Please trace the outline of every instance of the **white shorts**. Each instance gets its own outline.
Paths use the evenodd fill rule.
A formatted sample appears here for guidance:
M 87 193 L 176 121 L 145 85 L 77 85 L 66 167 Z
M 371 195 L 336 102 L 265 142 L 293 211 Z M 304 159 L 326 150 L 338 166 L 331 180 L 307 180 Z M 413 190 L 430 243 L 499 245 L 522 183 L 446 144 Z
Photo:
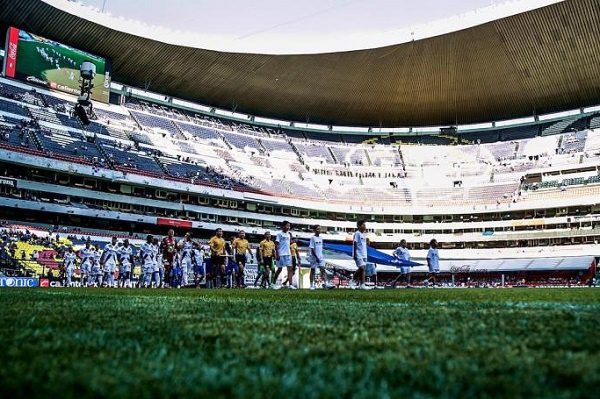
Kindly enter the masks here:
M 439 266 L 434 267 L 430 266 L 429 267 L 429 273 L 439 273 L 440 271 Z
M 410 272 L 410 267 L 408 266 L 402 266 L 404 267 L 400 267 L 400 270 L 401 274 L 406 275 L 404 274 L 409 274 Z
M 292 259 L 291 255 L 281 255 L 277 263 L 278 263 L 278 267 L 292 267 Z
M 311 269 L 322 268 L 320 267 L 325 267 L 325 260 L 323 259 L 320 261 L 313 257 L 311 257 L 310 261 L 310 265 Z
M 367 261 L 365 258 L 355 258 L 355 261 L 356 265 L 359 269 L 363 269 L 366 267 Z

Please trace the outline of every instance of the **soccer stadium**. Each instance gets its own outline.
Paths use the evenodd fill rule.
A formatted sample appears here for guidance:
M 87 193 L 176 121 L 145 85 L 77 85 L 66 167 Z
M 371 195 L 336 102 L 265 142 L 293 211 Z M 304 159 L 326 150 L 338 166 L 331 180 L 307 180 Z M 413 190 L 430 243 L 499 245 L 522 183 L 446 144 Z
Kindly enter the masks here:
M 235 7 L 192 0 L 179 13 L 180 23 L 197 18 L 203 34 L 178 27 L 176 19 L 155 27 L 150 11 L 167 21 L 169 2 L 153 0 L 133 15 L 119 15 L 126 2 L 51 0 L 0 0 L 0 61 L 0 337 L 0 391 L 8 398 L 288 397 L 292 398 L 507 397 L 590 398 L 600 384 L 600 295 L 597 264 L 600 259 L 600 15 L 599 0 L 427 1 L 406 6 L 405 2 L 307 1 L 305 13 L 267 26 L 233 39 L 222 35 L 216 26 L 253 18 Z M 393 30 L 310 30 L 328 17 L 376 18 L 378 5 L 399 17 Z M 286 26 L 306 25 L 305 40 L 287 37 Z M 282 5 L 266 0 L 253 2 L 258 14 Z M 301 1 L 285 5 L 293 15 Z

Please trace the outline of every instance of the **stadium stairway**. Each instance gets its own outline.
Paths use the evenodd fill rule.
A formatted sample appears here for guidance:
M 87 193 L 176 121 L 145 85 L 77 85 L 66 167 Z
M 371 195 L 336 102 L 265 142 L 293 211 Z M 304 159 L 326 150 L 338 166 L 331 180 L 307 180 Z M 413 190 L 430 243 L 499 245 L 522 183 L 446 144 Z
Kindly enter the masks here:
M 368 151 L 366 149 L 362 149 L 363 152 L 364 150 L 366 161 L 367 159 L 368 166 L 372 166 L 373 164 L 370 156 Z
M 115 168 L 115 164 L 113 160 L 109 157 L 107 152 L 105 150 L 102 145 L 101 145 L 95 140 L 93 140 L 93 143 L 98 150 L 102 155 L 106 161 L 110 166 L 110 167 L 114 169 Z
M 226 139 L 224 135 L 220 133 L 217 129 L 216 131 L 221 137 L 223 141 L 229 150 L 233 150 L 234 148 Z
M 46 152 L 47 150 L 41 141 L 38 136 L 35 132 L 26 132 L 26 133 L 29 138 L 30 142 L 31 142 L 35 143 L 36 147 L 40 150 Z
M 129 113 L 132 119 L 135 123 L 139 129 L 143 131 L 143 126 L 142 126 L 137 118 L 134 113 L 130 112 Z
M 171 124 L 174 125 L 178 133 L 176 135 L 175 133 L 175 138 L 181 140 L 185 140 L 187 139 L 186 136 L 180 126 L 172 120 L 170 120 Z
M 171 173 L 165 164 L 161 161 L 159 157 L 155 156 L 153 156 L 154 161 L 156 162 L 166 175 L 171 175 Z
M 257 141 L 259 145 L 259 150 L 262 155 L 263 153 L 263 155 L 268 153 L 268 151 L 267 149 L 262 142 L 263 141 L 259 138 L 258 137 L 256 141 Z
M 290 139 L 289 143 L 292 149 L 296 155 L 297 155 L 298 159 L 302 165 L 306 166 L 303 158 L 302 155 L 298 149 Z
M 340 162 L 336 157 L 332 149 L 328 146 L 327 145 L 327 149 L 331 155 L 336 164 L 340 164 Z

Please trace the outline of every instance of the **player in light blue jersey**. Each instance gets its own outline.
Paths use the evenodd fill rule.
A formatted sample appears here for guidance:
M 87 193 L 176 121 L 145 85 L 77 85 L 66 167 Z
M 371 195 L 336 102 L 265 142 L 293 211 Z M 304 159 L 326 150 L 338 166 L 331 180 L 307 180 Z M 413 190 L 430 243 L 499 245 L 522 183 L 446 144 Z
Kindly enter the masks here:
M 76 263 L 77 256 L 74 252 L 72 247 L 69 247 L 67 251 L 64 255 L 63 262 L 63 266 L 65 274 L 66 281 L 65 285 L 68 287 L 72 287 L 72 278 Z
M 179 251 L 182 276 L 181 281 L 181 285 L 185 286 L 188 285 L 188 277 L 193 268 L 193 249 L 194 243 L 192 239 L 192 235 L 189 231 L 184 237 L 177 245 Z
M 433 239 L 430 242 L 430 247 L 427 254 L 427 262 L 429 270 L 429 274 L 426 282 L 431 281 L 434 287 L 436 284 L 436 276 L 440 271 L 439 262 L 439 258 L 438 245 L 437 240 Z
M 395 258 L 401 261 L 410 261 L 411 257 L 409 252 L 407 248 L 407 243 L 405 239 L 402 239 L 399 246 L 396 249 L 393 254 Z M 392 282 L 391 287 L 395 288 L 398 282 L 402 280 L 406 280 L 406 288 L 410 287 L 410 283 L 411 279 L 410 274 L 411 270 L 410 266 L 400 266 L 400 273 Z
M 316 268 L 320 269 L 321 278 L 324 280 L 324 288 L 333 288 L 330 282 L 325 269 L 325 261 L 323 251 L 323 238 L 320 236 L 321 232 L 321 227 L 318 225 L 314 225 L 313 230 L 314 234 L 309 243 L 309 260 L 311 269 L 310 274 L 310 289 L 313 290 L 316 288 L 315 284 Z
M 152 282 L 152 278 L 154 271 L 156 259 L 156 247 L 153 242 L 154 242 L 154 237 L 151 235 L 147 235 L 146 242 L 142 245 L 138 254 L 140 259 L 141 266 L 142 272 L 140 278 L 140 287 L 150 287 Z
M 92 277 L 91 272 L 94 256 L 94 250 L 92 246 L 90 241 L 87 241 L 84 248 L 79 251 L 79 257 L 81 261 L 80 266 L 80 270 L 81 286 L 87 286 L 92 284 Z
M 205 253 L 199 244 L 195 242 L 192 252 L 193 267 L 194 275 L 194 283 L 196 288 L 199 288 L 200 284 L 204 278 L 205 274 L 204 263 L 204 259 Z
M 353 256 L 357 269 L 354 275 L 354 279 L 359 285 L 359 289 L 369 289 L 365 284 L 366 268 L 368 256 L 368 250 L 369 240 L 366 233 L 367 230 L 366 225 L 366 221 L 360 219 L 357 223 L 357 229 L 353 237 Z M 352 285 L 353 289 L 354 285 Z
M 122 244 L 118 249 L 117 253 L 119 261 L 119 283 L 120 287 L 127 288 L 131 287 L 131 277 L 134 265 L 134 252 L 133 248 L 130 244 L 128 239 L 125 239 Z
M 119 250 L 117 237 L 112 237 L 111 243 L 107 244 L 104 248 L 102 256 L 100 263 L 103 268 L 104 272 L 104 284 L 108 287 L 115 287 L 114 274 L 116 270 L 118 258 L 118 252 Z
M 283 221 L 281 225 L 282 229 L 276 236 L 275 241 L 275 255 L 277 262 L 277 270 L 272 280 L 272 284 L 277 284 L 277 280 L 283 268 L 285 267 L 287 273 L 285 281 L 283 281 L 282 286 L 288 285 L 289 288 L 296 289 L 292 281 L 294 272 L 293 267 L 291 248 L 292 236 L 291 231 L 291 224 L 287 221 Z
M 103 275 L 102 268 L 100 262 L 102 254 L 97 244 L 93 250 L 92 268 L 91 266 L 92 285 L 96 287 L 100 287 L 103 282 Z

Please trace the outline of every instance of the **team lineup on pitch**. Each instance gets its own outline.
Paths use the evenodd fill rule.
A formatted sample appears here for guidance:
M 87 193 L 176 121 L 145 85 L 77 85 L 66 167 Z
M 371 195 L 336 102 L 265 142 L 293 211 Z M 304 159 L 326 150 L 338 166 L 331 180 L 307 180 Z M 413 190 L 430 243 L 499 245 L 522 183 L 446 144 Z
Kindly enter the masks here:
M 137 251 L 126 238 L 120 243 L 116 236 L 101 249 L 88 240 L 80 251 L 68 246 L 64 256 L 59 278 L 63 278 L 66 287 L 73 287 L 73 275 L 77 269 L 81 287 L 160 288 L 179 288 L 188 286 L 212 288 L 247 288 L 245 271 L 247 261 L 256 259 L 258 267 L 254 283 L 249 287 L 278 289 L 283 288 L 298 289 L 300 277 L 294 278 L 302 263 L 298 242 L 291 230 L 291 223 L 284 221 L 274 239 L 269 231 L 264 234 L 264 238 L 253 251 L 244 231 L 239 231 L 236 237 L 227 242 L 223 237 L 223 229 L 217 229 L 214 236 L 205 245 L 193 239 L 191 231 L 178 241 L 171 228 L 162 240 L 149 234 Z M 327 271 L 320 225 L 313 225 L 314 235 L 310 238 L 306 257 L 310 270 L 310 289 L 317 289 L 317 271 L 323 288 L 334 288 Z M 369 289 L 365 283 L 369 258 L 367 249 L 370 244 L 365 221 L 359 221 L 352 242 L 352 257 L 356 265 L 356 270 L 349 284 L 350 288 Z M 399 275 L 392 283 L 393 288 L 402 278 L 410 288 L 410 254 L 406 246 L 406 240 L 402 240 L 393 254 L 398 263 Z M 430 273 L 426 281 L 435 286 L 435 278 L 439 271 L 439 259 L 437 241 L 433 238 L 426 258 Z M 139 264 L 140 274 L 135 276 L 135 264 Z M 285 277 L 279 285 L 279 277 L 285 269 Z M 376 265 L 371 265 L 371 273 L 375 272 Z
M 593 397 L 599 382 L 600 352 L 591 340 L 600 328 L 600 291 L 585 289 L 486 289 L 436 290 L 334 291 L 209 290 L 73 289 L 60 288 L 47 290 L 7 289 L 0 290 L 0 338 L 5 349 L 0 352 L 0 388 L 12 392 L 11 398 L 58 397 L 64 398 L 135 397 L 288 397 L 292 398 L 343 397 L 532 397 Z
M 322 399 L 597 399 L 600 385 L 600 64 L 600 0 L 439 0 L 399 1 L 314 0 L 196 1 L 0 0 L 0 239 L 0 399 L 188 399 Z

